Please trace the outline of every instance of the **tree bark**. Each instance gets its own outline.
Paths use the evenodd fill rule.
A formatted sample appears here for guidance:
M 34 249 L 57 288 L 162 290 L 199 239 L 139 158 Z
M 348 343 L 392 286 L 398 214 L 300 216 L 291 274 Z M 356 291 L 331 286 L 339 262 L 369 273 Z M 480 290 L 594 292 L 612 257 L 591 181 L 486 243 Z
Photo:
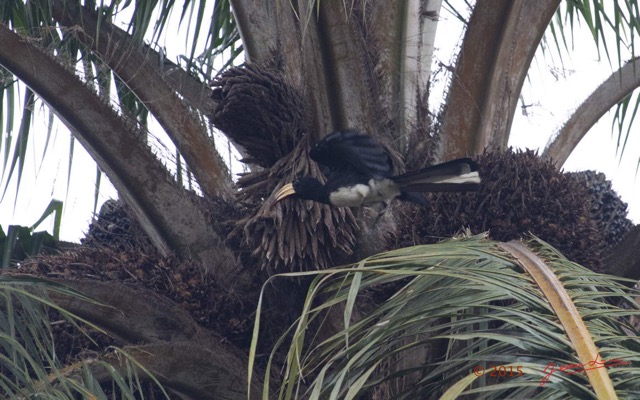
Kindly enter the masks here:
M 639 280 L 640 280 L 640 225 L 636 225 L 625 237 L 620 243 L 611 249 L 605 258 L 603 268 L 604 272 L 612 275 Z
M 247 61 L 259 64 L 271 64 L 279 67 L 295 88 L 306 95 L 308 110 L 307 114 L 309 127 L 308 134 L 316 140 L 335 129 L 336 125 L 329 106 L 330 98 L 327 89 L 331 84 L 328 78 L 321 50 L 321 41 L 318 36 L 318 27 L 315 17 L 315 8 L 310 9 L 311 4 L 306 1 L 283 2 L 279 1 L 267 3 L 249 0 L 231 0 L 232 8 L 246 53 Z
M 402 143 L 401 149 L 403 153 L 416 151 L 418 149 L 409 147 L 411 134 L 422 126 L 430 123 L 425 112 L 428 108 L 428 93 L 436 31 L 442 3 L 442 0 L 411 0 L 406 3 L 405 16 L 401 21 L 404 32 L 402 53 L 398 59 L 402 66 L 401 77 L 401 106 L 399 110 L 399 117 L 400 139 Z M 426 147 L 418 150 L 426 152 Z
M 340 2 L 320 2 L 312 7 L 308 1 L 276 2 L 271 6 L 255 1 L 231 0 L 233 10 L 250 63 L 272 62 L 281 67 L 293 86 L 307 97 L 310 133 L 316 140 L 336 129 L 355 128 L 380 137 L 393 148 L 404 154 L 417 127 L 427 125 L 426 104 L 430 59 L 441 0 L 394 1 L 374 3 L 352 3 L 346 6 Z
M 220 344 L 205 347 L 191 344 L 179 343 L 166 343 L 143 346 L 127 347 L 125 350 L 150 370 L 156 376 L 160 377 L 160 381 L 182 396 L 195 400 L 257 400 L 262 398 L 259 384 L 252 383 L 251 395 L 247 398 L 246 362 L 222 351 Z

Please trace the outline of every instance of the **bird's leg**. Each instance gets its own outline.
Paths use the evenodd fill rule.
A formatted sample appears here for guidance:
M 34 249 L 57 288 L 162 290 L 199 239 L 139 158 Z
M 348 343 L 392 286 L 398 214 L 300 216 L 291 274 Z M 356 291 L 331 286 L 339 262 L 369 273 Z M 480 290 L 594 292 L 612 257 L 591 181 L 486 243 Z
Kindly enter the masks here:
M 372 225 L 372 227 L 375 227 L 383 216 L 387 210 L 390 203 L 389 201 L 385 201 L 384 203 L 379 203 L 377 204 L 382 204 L 379 209 L 378 212 L 378 213 Z

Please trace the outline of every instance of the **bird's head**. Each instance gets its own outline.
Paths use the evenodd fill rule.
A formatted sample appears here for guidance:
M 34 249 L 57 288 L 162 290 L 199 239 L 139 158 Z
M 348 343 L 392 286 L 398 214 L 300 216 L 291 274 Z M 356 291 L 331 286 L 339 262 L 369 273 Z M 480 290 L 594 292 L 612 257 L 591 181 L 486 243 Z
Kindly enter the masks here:
M 296 180 L 283 186 L 275 195 L 276 202 L 280 201 L 286 198 L 291 197 L 315 201 L 327 204 L 329 204 L 329 194 L 326 187 L 321 182 L 314 178 L 310 177 L 303 177 Z

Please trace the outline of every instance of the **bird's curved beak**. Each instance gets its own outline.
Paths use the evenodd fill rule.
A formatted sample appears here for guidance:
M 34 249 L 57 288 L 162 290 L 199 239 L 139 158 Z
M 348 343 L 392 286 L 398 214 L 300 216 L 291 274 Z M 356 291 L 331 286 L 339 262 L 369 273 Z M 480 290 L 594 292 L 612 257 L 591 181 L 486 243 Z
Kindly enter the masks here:
M 278 190 L 276 194 L 275 193 L 275 198 L 276 202 L 283 200 L 283 199 L 293 195 L 297 193 L 296 192 L 294 188 L 292 183 L 288 183 Z

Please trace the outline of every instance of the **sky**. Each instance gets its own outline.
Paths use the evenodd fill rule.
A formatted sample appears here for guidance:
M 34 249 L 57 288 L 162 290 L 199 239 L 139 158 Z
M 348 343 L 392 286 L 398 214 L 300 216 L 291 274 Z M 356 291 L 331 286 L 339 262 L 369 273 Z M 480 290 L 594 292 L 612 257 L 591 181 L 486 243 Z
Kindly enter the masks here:
M 92 217 L 96 179 L 96 168 L 91 158 L 78 143 L 74 141 L 72 165 L 69 169 L 69 150 L 72 142 L 70 132 L 60 123 L 53 124 L 46 157 L 42 157 L 47 134 L 48 111 L 40 105 L 35 111 L 35 120 L 40 122 L 34 127 L 30 139 L 29 156 L 26 162 L 18 200 L 14 198 L 15 178 L 9 185 L 0 202 L 0 224 L 5 229 L 10 224 L 30 226 L 38 219 L 52 198 L 62 200 L 64 204 L 61 239 L 77 242 L 87 230 Z M 575 34 L 576 42 L 569 58 L 565 58 L 563 70 L 552 65 L 550 60 L 538 52 L 523 91 L 524 102 L 528 105 L 526 115 L 518 109 L 514 120 L 510 145 L 519 148 L 543 149 L 549 140 L 580 102 L 611 73 L 611 67 L 606 60 L 600 60 L 591 39 L 583 34 Z M 613 182 L 614 188 L 629 205 L 629 217 L 636 223 L 640 222 L 640 184 L 636 172 L 640 151 L 640 136 L 634 128 L 621 160 L 616 149 L 616 137 L 612 135 L 610 112 L 586 136 L 564 166 L 565 171 L 592 169 L 604 172 Z M 461 38 L 461 26 L 455 17 L 443 12 L 440 19 L 436 39 L 435 61 L 451 65 L 455 59 L 455 46 Z M 109 198 L 117 198 L 117 192 L 103 176 L 98 197 L 98 207 Z M 432 88 L 432 93 L 444 93 L 447 79 L 439 79 Z M 51 217 L 37 229 L 52 231 Z M 242 172 L 237 162 L 233 162 L 232 173 Z M 432 97 L 432 107 L 438 108 L 438 95 Z M 159 145 L 160 151 L 170 157 L 171 151 Z M 169 51 L 176 39 L 164 41 Z M 1 171 L 3 189 L 8 171 Z M 220 147 L 226 148 L 221 136 L 216 139 Z M 184 34 L 176 40 L 180 44 L 186 41 Z M 162 141 L 162 134 L 157 132 L 158 140 Z M 232 160 L 237 156 L 224 154 Z

